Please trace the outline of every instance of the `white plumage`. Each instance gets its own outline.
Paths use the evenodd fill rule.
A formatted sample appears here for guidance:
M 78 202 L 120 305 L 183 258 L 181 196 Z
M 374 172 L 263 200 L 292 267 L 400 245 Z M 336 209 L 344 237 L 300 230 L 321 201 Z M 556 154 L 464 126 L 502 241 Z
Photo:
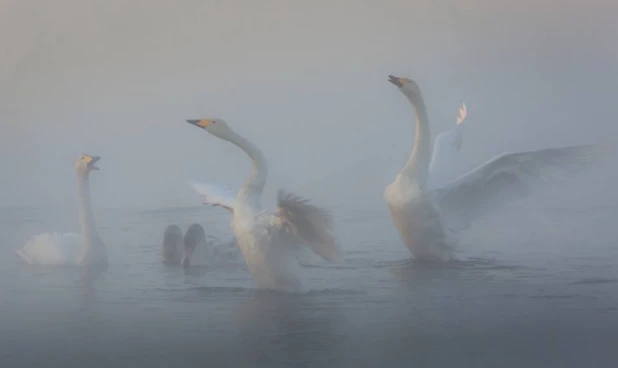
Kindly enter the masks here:
M 192 182 L 190 186 L 204 197 L 204 203 L 223 207 L 231 211 L 233 216 L 232 227 L 239 247 L 256 284 L 260 288 L 291 292 L 300 292 L 304 290 L 300 274 L 300 265 L 298 259 L 300 245 L 307 245 L 317 254 L 327 260 L 337 260 L 342 256 L 333 234 L 333 221 L 328 212 L 311 204 L 305 199 L 280 191 L 276 209 L 272 212 L 264 210 L 261 205 L 261 196 L 267 176 L 267 163 L 261 151 L 246 139 L 235 132 L 221 119 L 202 119 L 187 121 L 220 138 L 229 141 L 245 151 L 252 161 L 252 171 L 250 176 L 235 194 L 227 187 L 216 183 L 200 184 Z
M 91 203 L 89 185 L 89 175 L 92 170 L 99 170 L 95 163 L 101 158 L 84 154 L 77 159 L 75 166 L 77 175 L 78 207 L 78 216 L 82 234 L 68 233 L 63 234 L 57 233 L 46 233 L 34 236 L 25 244 L 15 252 L 23 262 L 28 264 L 49 265 L 106 266 L 108 261 L 107 251 L 97 232 Z
M 469 227 L 471 221 L 506 203 L 530 195 L 536 184 L 541 183 L 551 174 L 560 171 L 579 172 L 592 162 L 599 150 L 597 146 L 580 146 L 544 149 L 535 151 L 503 154 L 450 182 L 430 185 L 429 153 L 431 147 L 428 118 L 419 86 L 412 80 L 390 76 L 389 81 L 396 85 L 412 104 L 416 112 L 416 133 L 413 151 L 407 164 L 397 175 L 394 182 L 385 189 L 385 198 L 391 211 L 394 222 L 404 242 L 415 258 L 436 261 L 447 261 L 452 259 L 453 247 L 457 240 L 456 233 Z M 458 128 L 468 113 L 464 104 L 460 111 Z
M 77 264 L 79 252 L 83 243 L 81 234 L 73 233 L 44 233 L 32 236 L 20 249 L 15 250 L 16 254 L 20 257 L 23 262 L 28 264 L 51 265 L 56 265 Z
M 463 141 L 464 126 L 462 124 L 467 115 L 467 109 L 465 104 L 459 108 L 459 114 L 456 120 L 456 126 L 452 129 L 440 134 L 435 138 L 432 156 L 429 168 L 429 175 L 427 183 L 427 188 L 438 188 L 443 186 L 454 179 L 454 168 L 458 160 Z

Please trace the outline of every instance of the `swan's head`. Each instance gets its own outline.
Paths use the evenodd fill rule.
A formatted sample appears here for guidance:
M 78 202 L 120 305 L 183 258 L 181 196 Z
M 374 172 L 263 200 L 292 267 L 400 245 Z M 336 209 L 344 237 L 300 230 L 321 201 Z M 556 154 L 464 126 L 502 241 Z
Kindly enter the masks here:
M 203 129 L 216 136 L 220 138 L 223 138 L 230 135 L 233 132 L 226 122 L 221 119 L 215 119 L 195 119 L 185 120 L 189 123 Z
M 195 223 L 190 226 L 186 233 L 184 237 L 184 255 L 181 263 L 184 268 L 188 268 L 190 265 L 191 257 L 194 251 L 199 244 L 206 245 L 206 241 L 205 232 L 202 226 Z
M 93 170 L 99 170 L 99 168 L 94 164 L 101 159 L 99 156 L 94 156 L 86 154 L 81 154 L 78 158 L 75 164 L 75 168 L 78 174 L 83 174 L 88 173 Z
M 389 82 L 393 84 L 399 88 L 412 102 L 422 102 L 422 97 L 420 89 L 417 83 L 413 80 L 406 78 L 400 77 L 396 77 L 392 75 L 389 75 Z
M 164 233 L 162 263 L 178 263 L 179 258 L 179 247 L 182 242 L 183 237 L 181 229 L 176 225 L 170 225 L 166 227 Z

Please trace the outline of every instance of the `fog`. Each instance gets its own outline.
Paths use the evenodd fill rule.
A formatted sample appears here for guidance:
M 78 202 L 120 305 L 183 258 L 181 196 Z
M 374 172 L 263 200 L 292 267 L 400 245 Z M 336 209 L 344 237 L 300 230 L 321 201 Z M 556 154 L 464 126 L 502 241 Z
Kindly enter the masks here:
M 583 4 L 577 1 L 382 1 L 314 1 L 301 4 L 284 1 L 97 1 L 59 0 L 55 2 L 4 0 L 0 6 L 0 42 L 3 51 L 0 66 L 0 205 L 75 208 L 74 161 L 81 152 L 102 156 L 101 171 L 93 174 L 93 199 L 97 208 L 181 206 L 199 204 L 199 198 L 186 184 L 186 179 L 218 179 L 237 186 L 247 174 L 249 163 L 242 151 L 185 123 L 185 118 L 220 117 L 262 149 L 270 163 L 265 205 L 280 186 L 332 207 L 365 208 L 383 206 L 382 191 L 405 162 L 413 145 L 413 117 L 408 102 L 386 79 L 388 73 L 416 79 L 424 92 L 433 136 L 452 127 L 461 102 L 468 106 L 461 172 L 503 152 L 585 143 L 610 143 L 618 134 L 618 48 L 614 45 L 618 27 L 614 19 L 618 5 L 603 0 Z M 611 161 L 589 173 L 536 196 L 557 205 L 617 204 L 615 164 Z

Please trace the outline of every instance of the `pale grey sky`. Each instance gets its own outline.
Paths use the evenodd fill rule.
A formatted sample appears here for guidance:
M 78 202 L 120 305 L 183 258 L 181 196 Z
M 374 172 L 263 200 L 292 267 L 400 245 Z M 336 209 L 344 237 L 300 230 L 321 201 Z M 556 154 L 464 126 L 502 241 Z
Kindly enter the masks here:
M 221 117 L 262 149 L 271 163 L 267 199 L 280 187 L 335 205 L 381 205 L 383 188 L 406 161 L 412 146 L 413 116 L 407 102 L 386 79 L 388 73 L 417 79 L 424 92 L 434 135 L 453 126 L 458 106 L 465 100 L 469 109 L 464 147 L 464 170 L 501 152 L 571 144 L 613 141 L 618 134 L 618 48 L 615 41 L 618 25 L 614 20 L 618 6 L 608 1 L 517 1 L 472 0 L 468 1 L 255 1 L 67 0 L 48 1 L 4 0 L 0 1 L 0 206 L 75 206 L 74 160 L 81 151 L 102 156 L 101 171 L 93 174 L 93 200 L 98 207 L 191 205 L 200 199 L 186 186 L 186 178 L 203 179 L 215 178 L 237 185 L 247 174 L 248 160 L 240 150 L 183 122 L 186 118 Z M 584 191 L 556 197 L 556 201 L 606 202 L 618 203 L 615 172 L 594 171 L 586 180 L 576 178 L 574 186 L 588 185 Z

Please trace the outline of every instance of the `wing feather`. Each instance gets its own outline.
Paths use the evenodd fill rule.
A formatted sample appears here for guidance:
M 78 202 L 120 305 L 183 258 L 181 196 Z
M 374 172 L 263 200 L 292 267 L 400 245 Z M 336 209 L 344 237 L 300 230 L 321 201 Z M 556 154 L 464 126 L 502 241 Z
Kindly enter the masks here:
M 580 172 L 593 162 L 600 152 L 599 146 L 586 145 L 545 149 L 535 151 L 503 154 L 489 161 L 455 180 L 441 189 L 434 190 L 435 195 L 441 210 L 448 216 L 456 216 L 457 221 L 467 223 L 472 219 L 482 215 L 506 202 L 526 197 L 533 191 L 535 185 L 545 183 L 551 175 L 563 171 L 574 173 Z
M 281 231 L 295 238 L 301 243 L 306 244 L 318 255 L 324 259 L 333 261 L 341 258 L 342 253 L 333 234 L 333 221 L 329 212 L 323 209 L 309 203 L 309 200 L 300 197 L 290 193 L 279 190 L 277 207 L 275 215 L 278 221 L 275 226 Z
M 217 182 L 200 183 L 192 181 L 187 182 L 191 188 L 198 193 L 203 196 L 203 203 L 207 205 L 218 206 L 222 207 L 232 212 L 233 212 L 236 193 L 237 192 L 224 184 Z

